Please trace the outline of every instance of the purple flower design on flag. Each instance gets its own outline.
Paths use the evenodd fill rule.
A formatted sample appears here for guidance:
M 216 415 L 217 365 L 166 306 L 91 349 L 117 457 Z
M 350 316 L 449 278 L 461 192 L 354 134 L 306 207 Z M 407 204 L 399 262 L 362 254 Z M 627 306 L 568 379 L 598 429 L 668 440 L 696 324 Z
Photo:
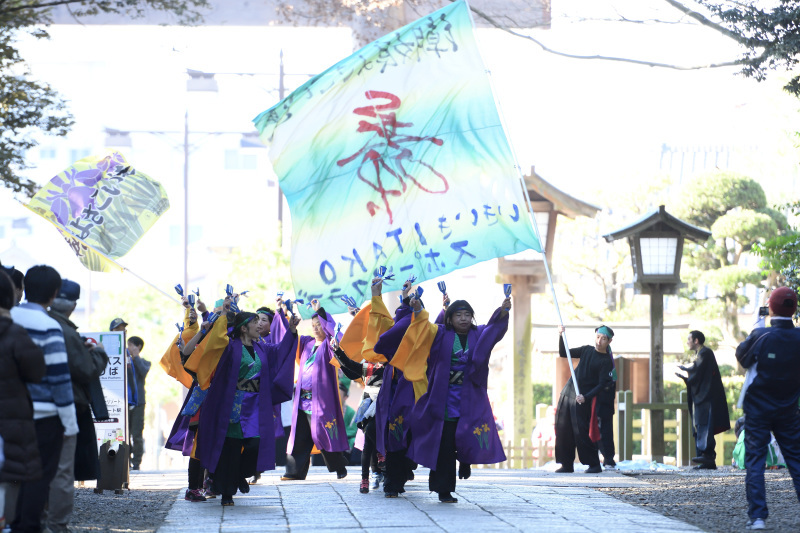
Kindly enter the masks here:
M 96 164 L 95 168 L 91 168 L 79 171 L 73 167 L 52 179 L 48 187 L 56 187 L 47 191 L 48 195 L 46 199 L 52 202 L 52 210 L 58 222 L 63 225 L 67 224 L 71 218 L 78 216 L 88 204 L 94 206 L 95 198 L 97 191 L 97 185 L 104 177 L 105 172 L 126 162 L 120 153 L 115 153 L 105 158 Z

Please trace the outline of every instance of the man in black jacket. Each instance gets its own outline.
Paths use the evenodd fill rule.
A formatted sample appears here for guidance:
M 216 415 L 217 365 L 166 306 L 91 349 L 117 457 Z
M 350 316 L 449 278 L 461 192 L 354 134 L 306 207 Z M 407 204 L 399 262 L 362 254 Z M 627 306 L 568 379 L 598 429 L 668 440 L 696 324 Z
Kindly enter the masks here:
M 764 529 L 768 512 L 765 495 L 764 471 L 771 431 L 779 445 L 800 501 L 800 413 L 797 406 L 800 401 L 800 329 L 794 327 L 792 317 L 797 309 L 797 292 L 787 287 L 778 287 L 769 297 L 770 328 L 755 328 L 743 343 L 737 347 L 736 356 L 742 366 L 749 369 L 755 365 L 757 374 L 746 391 L 743 404 L 745 415 L 745 438 L 746 490 L 749 520 L 747 527 L 754 530 Z
M 595 344 L 570 349 L 571 358 L 581 359 L 574 371 L 581 395 L 576 393 L 572 380 L 568 381 L 561 393 L 556 412 L 555 429 L 556 433 L 555 452 L 555 460 L 562 465 L 556 472 L 561 473 L 569 473 L 574 471 L 574 458 L 576 447 L 580 462 L 589 466 L 585 473 L 600 473 L 602 470 L 595 441 L 600 440 L 599 432 L 594 442 L 590 436 L 590 425 L 596 421 L 597 413 L 596 399 L 599 393 L 609 387 L 613 381 L 613 363 L 608 348 L 614 334 L 612 329 L 603 325 L 596 329 Z M 559 352 L 561 357 L 567 356 L 563 338 L 564 327 L 559 325 Z
M 704 345 L 705 337 L 701 331 L 693 330 L 688 334 L 687 345 L 689 349 L 696 352 L 697 358 L 691 365 L 678 367 L 689 375 L 676 374 L 686 382 L 688 393 L 688 405 L 693 417 L 697 456 L 691 460 L 697 464 L 696 469 L 716 469 L 715 435 L 730 429 L 729 415 L 726 397 L 714 351 Z

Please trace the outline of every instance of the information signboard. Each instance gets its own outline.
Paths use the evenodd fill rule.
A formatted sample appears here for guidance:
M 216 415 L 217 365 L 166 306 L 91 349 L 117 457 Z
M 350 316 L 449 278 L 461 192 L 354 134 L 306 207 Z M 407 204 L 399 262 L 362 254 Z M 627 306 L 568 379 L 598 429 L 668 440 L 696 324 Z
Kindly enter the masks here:
M 128 441 L 128 425 L 127 418 L 128 414 L 127 389 L 127 363 L 129 359 L 125 344 L 124 332 L 95 332 L 82 334 L 93 343 L 102 343 L 109 358 L 109 362 L 100 379 L 109 416 L 109 420 L 95 421 L 98 451 L 104 442 L 109 441 L 122 443 Z

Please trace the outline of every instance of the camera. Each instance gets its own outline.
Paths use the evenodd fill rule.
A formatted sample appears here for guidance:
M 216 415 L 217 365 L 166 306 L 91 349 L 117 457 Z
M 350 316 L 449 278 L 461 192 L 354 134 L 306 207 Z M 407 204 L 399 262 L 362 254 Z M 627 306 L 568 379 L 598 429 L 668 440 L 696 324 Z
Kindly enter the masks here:
M 758 315 L 760 317 L 764 317 L 769 316 L 769 310 L 768 306 L 763 306 L 759 308 Z

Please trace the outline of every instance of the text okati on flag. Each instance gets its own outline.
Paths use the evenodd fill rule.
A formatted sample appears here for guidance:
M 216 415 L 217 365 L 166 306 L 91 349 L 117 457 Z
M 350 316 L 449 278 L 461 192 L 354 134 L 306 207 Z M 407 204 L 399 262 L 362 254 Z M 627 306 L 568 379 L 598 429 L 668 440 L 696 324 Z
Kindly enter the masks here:
M 119 152 L 111 152 L 102 156 L 92 156 L 79 160 L 57 175 L 34 196 L 26 207 L 54 224 L 86 268 L 93 271 L 106 272 L 123 270 L 115 261 L 129 252 L 144 234 L 169 207 L 169 201 L 163 188 L 159 183 L 133 168 Z
M 370 297 L 370 281 L 377 267 L 386 264 L 395 274 L 397 290 L 410 273 L 422 281 L 487 260 L 531 249 L 541 251 L 527 208 L 528 204 L 474 36 L 468 4 L 461 0 L 375 41 L 305 83 L 285 99 L 254 119 L 288 202 L 292 219 L 291 269 L 297 299 L 319 299 L 330 313 L 347 311 L 339 298 L 345 294 L 360 300 Z

